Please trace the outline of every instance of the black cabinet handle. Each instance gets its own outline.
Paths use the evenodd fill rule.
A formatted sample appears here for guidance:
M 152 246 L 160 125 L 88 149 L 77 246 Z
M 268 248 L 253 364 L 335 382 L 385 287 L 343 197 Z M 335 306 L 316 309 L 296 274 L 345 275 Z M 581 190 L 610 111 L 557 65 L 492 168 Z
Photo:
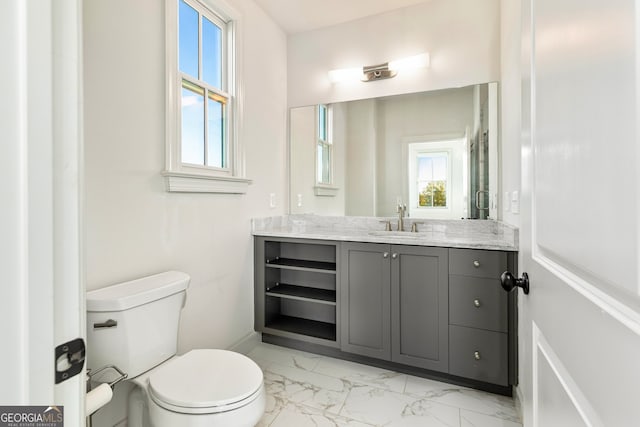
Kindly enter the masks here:
M 522 273 L 522 278 L 518 279 L 513 276 L 510 271 L 505 271 L 501 276 L 501 283 L 502 287 L 505 291 L 510 292 L 513 288 L 517 287 L 521 287 L 525 294 L 529 294 L 529 290 L 530 290 L 528 274 L 526 272 Z

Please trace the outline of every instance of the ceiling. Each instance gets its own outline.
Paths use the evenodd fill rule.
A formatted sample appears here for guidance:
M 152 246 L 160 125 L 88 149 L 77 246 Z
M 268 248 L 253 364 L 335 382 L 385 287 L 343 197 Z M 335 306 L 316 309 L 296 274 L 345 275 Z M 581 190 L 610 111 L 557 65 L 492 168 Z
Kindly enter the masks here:
M 431 0 L 254 0 L 288 35 L 334 25 L 406 7 L 425 2 Z

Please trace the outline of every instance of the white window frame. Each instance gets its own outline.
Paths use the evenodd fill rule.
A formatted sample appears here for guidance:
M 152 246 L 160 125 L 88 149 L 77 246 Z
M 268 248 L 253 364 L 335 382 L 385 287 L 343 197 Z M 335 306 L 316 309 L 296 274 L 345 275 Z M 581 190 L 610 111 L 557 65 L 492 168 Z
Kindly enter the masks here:
M 416 142 L 408 144 L 408 174 L 409 188 L 410 210 L 413 216 L 420 217 L 428 217 L 430 212 L 438 212 L 442 214 L 448 214 L 452 211 L 451 198 L 452 174 L 452 150 L 445 145 L 450 141 L 442 141 L 441 143 L 435 142 Z M 447 207 L 431 207 L 419 206 L 418 202 L 419 190 L 418 192 L 417 161 L 418 157 L 423 154 L 447 154 L 447 188 L 446 193 L 447 203 Z
M 333 135 L 333 107 L 329 104 L 317 104 L 314 110 L 315 116 L 315 135 L 314 139 L 315 143 L 314 151 L 315 155 L 315 179 L 316 184 L 314 190 L 316 196 L 326 196 L 333 197 L 337 195 L 339 189 L 334 185 L 335 175 L 334 167 L 335 163 L 334 152 L 335 154 Z M 320 144 L 328 146 L 329 150 L 329 183 L 320 182 L 318 178 L 320 173 L 319 166 L 320 159 L 318 155 L 318 147 Z M 319 116 L 320 107 L 326 108 L 326 140 L 321 140 L 319 136 L 320 123 Z
M 181 163 L 181 106 L 182 74 L 179 69 L 178 55 L 179 19 L 178 12 L 179 0 L 165 0 L 166 76 L 166 156 L 165 169 L 162 174 L 165 178 L 167 192 L 199 192 L 245 194 L 251 181 L 245 177 L 244 149 L 240 132 L 242 128 L 242 62 L 242 22 L 240 14 L 222 0 L 184 0 L 191 6 L 200 11 L 207 10 L 207 15 L 211 15 L 226 23 L 226 32 L 223 37 L 223 52 L 226 52 L 226 67 L 223 71 L 223 77 L 226 81 L 229 101 L 226 107 L 228 112 L 227 133 L 227 167 L 221 168 Z

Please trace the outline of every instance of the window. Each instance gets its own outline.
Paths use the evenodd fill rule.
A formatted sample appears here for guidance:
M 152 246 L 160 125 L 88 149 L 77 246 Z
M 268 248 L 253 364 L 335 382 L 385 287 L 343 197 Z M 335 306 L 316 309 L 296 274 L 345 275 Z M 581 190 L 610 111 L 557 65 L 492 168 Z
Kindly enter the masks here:
M 448 153 L 444 152 L 438 153 L 417 153 L 416 159 L 417 183 L 417 196 L 417 208 L 447 208 L 448 180 L 449 173 L 448 170 L 449 158 Z
M 220 0 L 166 0 L 167 26 L 167 162 L 165 174 L 168 191 L 244 193 L 250 181 L 243 177 L 241 150 L 238 135 L 240 117 L 236 90 L 238 74 L 238 15 Z
M 323 185 L 328 185 L 332 184 L 332 169 L 331 165 L 332 161 L 332 145 L 330 136 L 329 119 L 329 108 L 325 105 L 318 105 L 317 110 L 317 163 L 316 167 L 317 175 L 317 184 Z
M 319 104 L 316 108 L 316 177 L 315 196 L 336 196 L 339 189 L 334 186 L 334 170 L 333 166 L 334 160 L 334 146 L 332 126 L 333 124 L 333 112 L 331 106 Z

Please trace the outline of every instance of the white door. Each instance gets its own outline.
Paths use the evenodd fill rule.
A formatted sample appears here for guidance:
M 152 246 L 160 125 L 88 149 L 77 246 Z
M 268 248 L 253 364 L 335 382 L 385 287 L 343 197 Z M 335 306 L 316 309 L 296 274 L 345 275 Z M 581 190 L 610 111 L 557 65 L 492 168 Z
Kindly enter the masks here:
M 0 70 L 0 173 L 0 259 L 1 289 L 0 326 L 2 379 L 0 383 L 0 405 L 64 405 L 65 427 L 84 426 L 84 401 L 85 371 L 55 386 L 54 347 L 84 335 L 85 315 L 80 249 L 81 82 L 81 15 L 80 0 L 3 0 L 0 4 L 0 52 L 2 59 Z
M 640 425 L 640 297 L 639 278 L 640 196 L 638 127 L 639 123 L 640 3 L 629 0 L 523 0 L 523 51 L 522 214 L 520 271 L 528 271 L 531 284 L 530 295 L 519 295 L 520 389 L 526 427 L 561 427 L 584 426 L 630 427 Z

